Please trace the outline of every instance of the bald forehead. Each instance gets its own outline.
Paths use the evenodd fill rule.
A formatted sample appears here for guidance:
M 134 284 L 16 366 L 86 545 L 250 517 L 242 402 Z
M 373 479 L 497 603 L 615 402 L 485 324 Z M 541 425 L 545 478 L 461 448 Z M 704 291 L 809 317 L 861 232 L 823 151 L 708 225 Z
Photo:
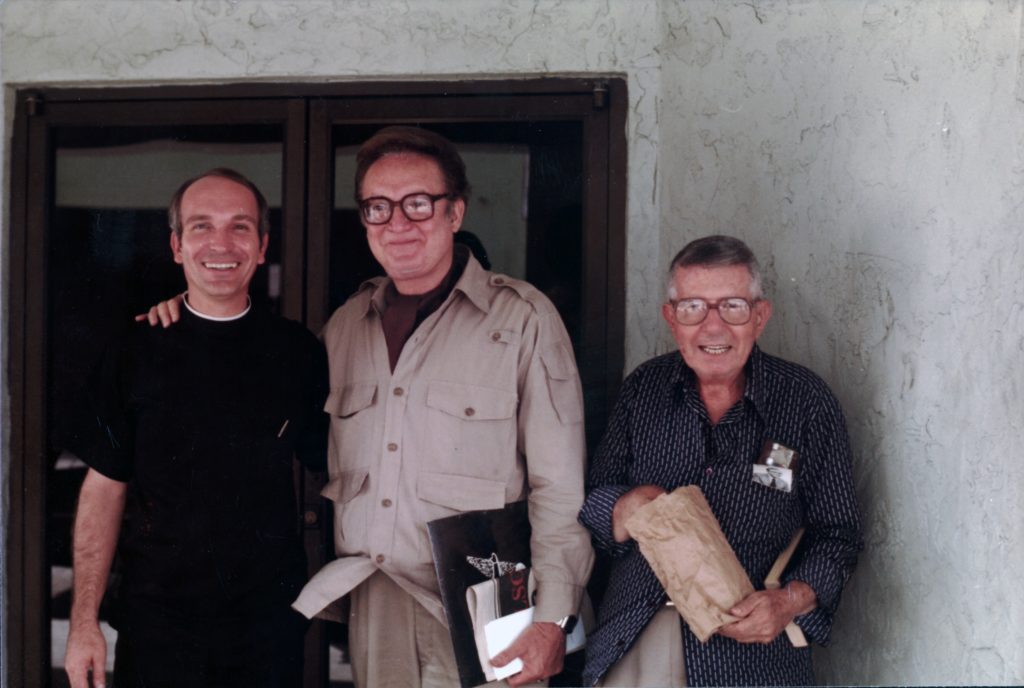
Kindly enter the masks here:
M 223 177 L 210 176 L 199 179 L 189 186 L 182 194 L 179 206 L 179 225 L 182 229 L 202 223 L 209 222 L 250 225 L 262 232 L 259 203 L 254 193 L 244 185 Z

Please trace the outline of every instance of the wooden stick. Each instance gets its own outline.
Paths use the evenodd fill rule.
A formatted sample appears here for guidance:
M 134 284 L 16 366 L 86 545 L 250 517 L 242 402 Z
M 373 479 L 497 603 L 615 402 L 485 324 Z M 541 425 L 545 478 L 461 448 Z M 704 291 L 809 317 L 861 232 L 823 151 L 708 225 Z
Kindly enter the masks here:
M 781 587 L 780 579 L 799 543 L 805 531 L 805 528 L 799 528 L 788 545 L 775 561 L 764 581 L 765 590 L 775 590 Z M 808 642 L 802 630 L 794 622 L 790 622 L 784 629 L 793 647 L 808 647 Z

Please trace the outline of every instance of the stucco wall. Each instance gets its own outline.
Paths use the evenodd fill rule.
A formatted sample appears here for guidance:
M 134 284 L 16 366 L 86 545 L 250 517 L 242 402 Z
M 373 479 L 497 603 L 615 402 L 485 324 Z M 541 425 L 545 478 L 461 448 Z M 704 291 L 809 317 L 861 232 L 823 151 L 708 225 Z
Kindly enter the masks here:
M 624 73 L 630 97 L 626 343 L 628 368 L 671 346 L 658 320 L 662 266 L 686 240 L 713 231 L 734 233 L 749 241 L 766 265 L 777 310 L 763 341 L 768 350 L 813 367 L 830 382 L 846 408 L 857 461 L 855 468 L 865 514 L 868 547 L 845 597 L 831 649 L 816 651 L 820 680 L 844 684 L 1024 683 L 1024 611 L 1014 573 L 1024 568 L 1024 471 L 1015 446 L 1021 434 L 1024 343 L 1021 228 L 1024 220 L 1024 103 L 1021 0 L 927 2 L 646 0 L 331 2 L 54 1 L 8 0 L 1 7 L 0 71 L 4 85 L 154 83 L 163 81 Z
M 767 348 L 810 365 L 826 377 L 844 403 L 858 459 L 856 473 L 867 525 L 867 550 L 845 599 L 827 674 L 834 682 L 921 683 L 1020 683 L 1024 678 L 1024 609 L 1015 572 L 1024 564 L 1022 470 L 1017 448 L 1021 439 L 1024 326 L 1022 152 L 1024 116 L 1020 85 L 1022 12 L 1020 2 L 850 3 L 846 2 L 733 3 L 666 3 L 659 145 L 663 256 L 697 232 L 734 232 L 746 238 L 766 261 L 777 308 L 764 340 Z

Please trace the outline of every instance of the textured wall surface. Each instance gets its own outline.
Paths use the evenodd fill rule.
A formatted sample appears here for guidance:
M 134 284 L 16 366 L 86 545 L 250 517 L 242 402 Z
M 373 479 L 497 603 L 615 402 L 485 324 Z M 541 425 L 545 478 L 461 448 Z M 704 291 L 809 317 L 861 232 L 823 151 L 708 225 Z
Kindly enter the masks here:
M 844 601 L 833 648 L 820 654 L 819 674 L 837 683 L 1021 683 L 1024 679 L 1024 610 L 1016 574 L 1024 563 L 1024 475 L 1018 449 L 1022 435 L 1024 212 L 1024 106 L 1020 90 L 1022 13 L 1020 2 L 823 2 L 743 3 L 666 3 L 659 141 L 663 256 L 697 233 L 733 232 L 747 239 L 766 263 L 777 310 L 764 338 L 765 348 L 809 365 L 828 379 L 845 406 L 857 457 L 856 475 L 866 517 L 867 548 Z
M 856 475 L 865 515 L 867 549 L 846 593 L 831 648 L 816 651 L 820 680 L 845 684 L 1024 684 L 1024 605 L 1015 574 L 1024 568 L 1024 469 L 1018 455 L 1024 417 L 1024 238 L 1024 92 L 1021 0 L 843 1 L 584 0 L 503 2 L 479 0 L 384 2 L 115 1 L 9 0 L 1 6 L 0 71 L 4 84 L 87 84 L 481 75 L 625 73 L 629 89 L 627 366 L 671 347 L 656 314 L 662 295 L 661 267 L 688 239 L 711 232 L 731 232 L 748 240 L 764 262 L 777 310 L 763 340 L 766 349 L 812 367 L 827 379 L 845 406 L 856 456 Z

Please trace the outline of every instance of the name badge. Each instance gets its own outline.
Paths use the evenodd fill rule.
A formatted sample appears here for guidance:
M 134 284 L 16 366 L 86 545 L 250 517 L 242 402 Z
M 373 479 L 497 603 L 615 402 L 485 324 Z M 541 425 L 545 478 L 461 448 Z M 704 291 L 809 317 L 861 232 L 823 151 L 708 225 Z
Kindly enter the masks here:
M 753 466 L 752 480 L 756 483 L 788 493 L 792 491 L 794 474 L 798 461 L 798 453 L 794 450 L 771 440 L 766 440 L 759 459 Z

